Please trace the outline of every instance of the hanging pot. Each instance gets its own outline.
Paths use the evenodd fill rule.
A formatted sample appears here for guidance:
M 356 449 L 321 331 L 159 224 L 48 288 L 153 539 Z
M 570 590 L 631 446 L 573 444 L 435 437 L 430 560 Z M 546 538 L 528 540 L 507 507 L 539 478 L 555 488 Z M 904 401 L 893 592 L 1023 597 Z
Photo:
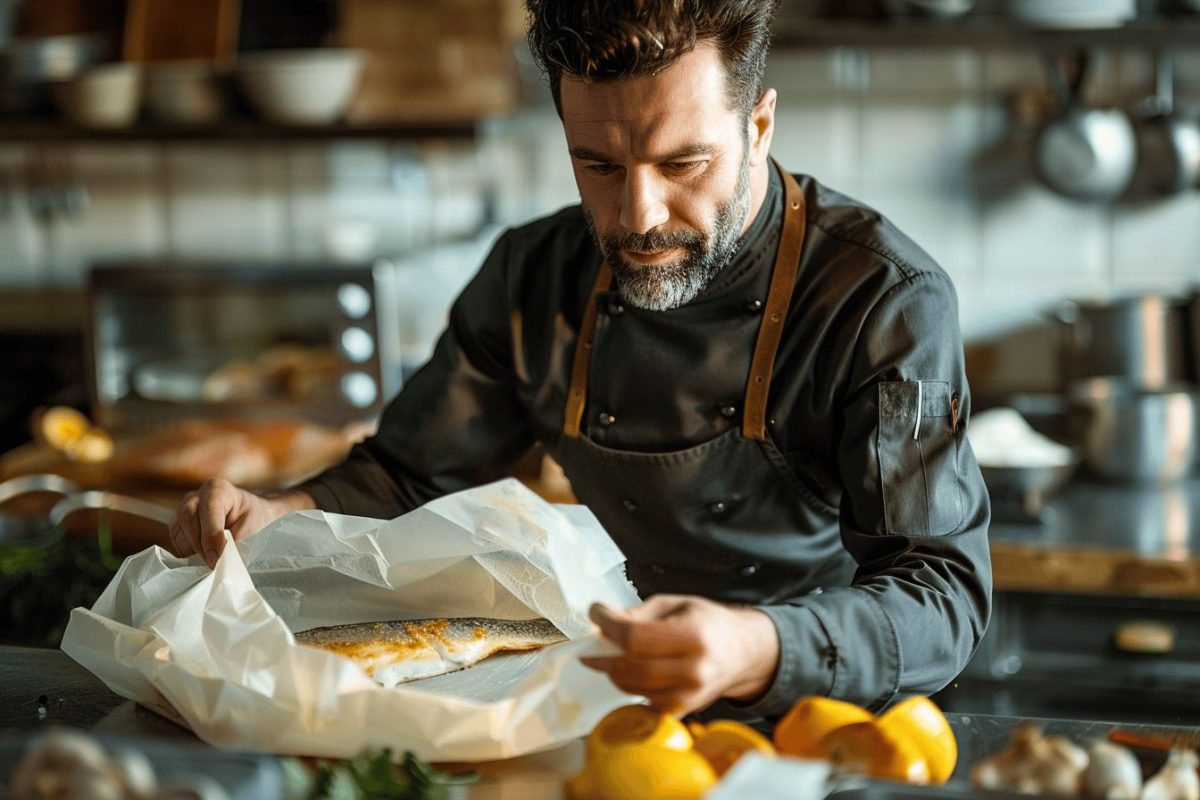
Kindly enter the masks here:
M 1133 125 L 1125 111 L 1114 108 L 1088 108 L 1082 101 L 1081 92 L 1088 66 L 1088 55 L 1084 52 L 1078 56 L 1074 78 L 1069 82 L 1058 58 L 1046 56 L 1045 65 L 1048 79 L 1061 107 L 1060 112 L 1042 127 L 1035 140 L 1035 169 L 1040 180 L 1051 189 L 1070 198 L 1088 201 L 1105 201 L 1114 199 L 1127 189 L 1133 177 L 1137 158 L 1136 139 Z
M 1175 108 L 1174 85 L 1174 61 L 1171 55 L 1160 52 L 1156 58 L 1156 92 L 1146 105 L 1148 114 L 1137 126 L 1138 152 L 1137 183 L 1154 194 L 1163 195 L 1174 194 L 1200 184 L 1200 124 L 1195 120 L 1179 114 Z

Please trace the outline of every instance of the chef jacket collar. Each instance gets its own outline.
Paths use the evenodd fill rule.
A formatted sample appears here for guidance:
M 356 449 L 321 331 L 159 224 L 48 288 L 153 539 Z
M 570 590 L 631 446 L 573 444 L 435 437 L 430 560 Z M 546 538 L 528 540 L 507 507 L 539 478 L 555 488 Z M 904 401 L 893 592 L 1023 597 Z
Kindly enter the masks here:
M 782 227 L 782 180 L 773 162 L 768 165 L 769 178 L 763 203 L 751 225 L 739 240 L 737 248 L 732 259 L 697 296 L 693 303 L 699 303 L 726 295 L 730 292 L 743 290 L 762 269 L 772 264 Z

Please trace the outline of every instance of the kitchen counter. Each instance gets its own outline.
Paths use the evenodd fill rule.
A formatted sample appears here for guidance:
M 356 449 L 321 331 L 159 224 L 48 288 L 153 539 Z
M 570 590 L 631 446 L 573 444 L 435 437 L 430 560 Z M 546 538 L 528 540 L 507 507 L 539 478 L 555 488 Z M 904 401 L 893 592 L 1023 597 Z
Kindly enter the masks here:
M 188 731 L 143 708 L 110 692 L 101 682 L 60 651 L 0 646 L 0 737 L 34 733 L 57 724 L 120 737 L 142 737 L 199 748 L 208 748 Z M 523 800 L 555 800 L 561 796 L 561 783 L 583 765 L 582 744 L 577 741 L 555 751 L 504 761 L 473 765 L 484 778 L 467 793 L 472 800 L 519 798 Z M 971 766 L 984 756 L 999 750 L 1007 741 L 1012 727 L 1019 721 L 1015 718 L 967 714 L 948 714 L 959 743 L 960 756 L 953 782 L 965 781 Z M 1044 726 L 1050 732 L 1064 734 L 1078 742 L 1106 735 L 1113 723 L 1045 719 Z M 1120 725 L 1123 729 L 1149 734 L 1169 732 L 1164 728 L 1142 725 Z M 38 700 L 44 695 L 44 707 Z
M 1164 487 L 1141 487 L 1097 483 L 1078 478 L 1047 504 L 1040 523 L 1018 524 L 994 519 L 990 533 L 995 588 L 1000 591 L 1045 591 L 1173 597 L 1200 597 L 1200 479 Z
M 997 515 L 989 532 L 996 591 L 1030 591 L 1200 598 L 1200 479 L 1165 487 L 1145 487 L 1099 484 L 1080 477 L 1068 485 L 1043 510 L 1040 522 L 1016 523 Z M 0 456 L 0 479 L 36 472 L 55 472 L 87 488 L 111 488 L 174 510 L 184 490 L 150 490 L 112 484 L 103 465 L 76 465 L 34 443 Z M 114 540 L 120 553 L 134 553 L 153 543 L 168 547 L 165 526 L 121 514 L 114 522 Z M 568 484 L 552 470 L 541 475 L 519 474 L 526 485 L 552 502 L 572 502 Z M 97 513 L 84 511 L 69 518 L 68 530 L 76 536 L 96 530 Z M 12 510 L 43 514 L 56 497 L 43 495 L 31 498 L 36 505 Z

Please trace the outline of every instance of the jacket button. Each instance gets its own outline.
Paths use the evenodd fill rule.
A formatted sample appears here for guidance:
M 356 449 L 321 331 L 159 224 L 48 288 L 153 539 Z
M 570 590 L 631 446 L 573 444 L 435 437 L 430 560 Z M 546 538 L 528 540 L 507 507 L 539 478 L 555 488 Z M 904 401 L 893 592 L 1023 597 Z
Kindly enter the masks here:
M 665 573 L 665 567 L 661 564 L 656 562 L 650 564 L 650 569 L 652 573 L 657 575 L 661 575 Z
M 732 418 L 738 412 L 735 406 L 731 404 L 725 404 L 720 407 L 720 414 L 727 418 Z
M 610 316 L 619 316 L 623 314 L 625 310 L 625 308 L 623 304 L 619 302 L 612 302 L 608 307 L 608 312 Z
M 623 506 L 626 510 L 632 512 L 636 511 L 638 507 L 636 502 L 631 499 L 625 499 L 621 501 Z
M 757 573 L 758 569 L 758 564 L 749 564 L 743 566 L 738 569 L 738 574 L 745 577 L 751 576 Z
M 709 510 L 714 514 L 723 514 L 727 509 L 727 504 L 723 501 L 715 501 L 709 505 Z
M 598 417 L 598 420 L 601 425 L 606 427 L 610 426 L 616 422 L 615 416 L 606 412 L 602 412 Z
M 760 313 L 763 307 L 763 300 L 755 298 L 757 299 L 752 299 L 746 303 L 746 308 L 749 313 Z

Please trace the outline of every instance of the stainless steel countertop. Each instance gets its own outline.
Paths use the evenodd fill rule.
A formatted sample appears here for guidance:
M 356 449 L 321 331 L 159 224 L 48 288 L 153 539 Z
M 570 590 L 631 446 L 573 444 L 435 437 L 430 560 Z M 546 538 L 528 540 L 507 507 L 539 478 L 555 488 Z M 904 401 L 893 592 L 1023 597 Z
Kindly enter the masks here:
M 1200 558 L 1200 479 L 1162 487 L 1148 486 L 1144 487 L 1101 483 L 1085 478 L 1076 478 L 1048 503 L 1044 511 L 1042 524 L 1020 524 L 994 519 L 990 531 L 993 543 L 1008 543 L 1053 548 L 1093 548 L 1122 551 L 1151 558 L 1184 561 Z
M 0 736 L 26 736 L 57 725 L 124 737 L 147 738 L 213 752 L 189 732 L 111 692 L 100 681 L 60 651 L 0 646 Z M 505 761 L 474 765 L 485 779 L 466 793 L 473 800 L 558 800 L 563 781 L 582 766 L 583 756 L 579 741 L 559 750 Z M 959 761 L 952 783 L 964 787 L 971 766 L 984 756 L 1002 748 L 1018 718 L 954 713 L 946 715 L 958 739 Z M 1132 724 L 1059 720 L 1041 720 L 1048 732 L 1064 734 L 1079 742 L 1104 735 L 1115 726 L 1151 735 L 1184 730 L 1196 737 L 1194 730 Z M 45 695 L 45 714 L 39 714 L 39 697 Z

